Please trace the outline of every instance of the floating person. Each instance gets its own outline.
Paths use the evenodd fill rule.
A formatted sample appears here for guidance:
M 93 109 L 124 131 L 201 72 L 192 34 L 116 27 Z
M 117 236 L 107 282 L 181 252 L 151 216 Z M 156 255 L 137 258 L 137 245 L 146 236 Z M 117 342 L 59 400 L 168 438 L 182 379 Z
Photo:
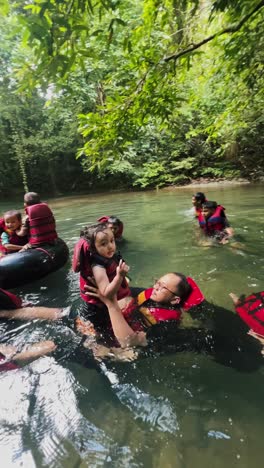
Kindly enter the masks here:
M 41 202 L 39 194 L 32 192 L 27 192 L 24 197 L 25 203 L 26 218 L 22 223 L 22 228 L 16 233 L 20 236 L 28 236 L 28 241 L 19 251 L 15 252 L 11 255 L 6 255 L 1 259 L 0 266 L 0 286 L 7 289 L 16 287 L 37 280 L 62 267 L 68 259 L 69 255 L 69 250 L 66 244 L 62 239 L 58 238 L 53 213 L 47 204 Z M 0 221 L 0 228 L 3 226 Z
M 213 357 L 218 363 L 244 371 L 251 372 L 263 365 L 263 360 L 261 352 L 262 346 L 246 333 L 246 328 L 242 321 L 230 311 L 207 302 L 195 282 L 181 274 L 175 273 L 169 273 L 158 280 L 155 285 L 150 296 L 150 302 L 146 301 L 141 302 L 142 295 L 126 309 L 122 311 L 115 297 L 103 297 L 96 287 L 87 286 L 91 295 L 93 290 L 108 307 L 113 332 L 117 341 L 121 347 L 145 347 L 152 343 L 158 345 L 159 351 L 166 352 L 191 351 L 201 353 L 205 353 Z M 191 317 L 197 320 L 195 327 L 184 328 L 179 326 L 183 310 L 187 310 Z M 116 349 L 111 346 L 110 350 L 106 348 L 105 356 L 116 355 Z M 91 346 L 88 339 L 87 347 Z M 147 306 L 145 311 L 143 306 Z
M 118 242 L 123 240 L 122 234 L 123 234 L 124 227 L 123 223 L 120 219 L 113 215 L 109 216 L 104 216 L 98 219 L 97 221 L 101 223 L 107 223 L 108 227 L 113 230 L 116 242 L 117 240 Z
M 202 204 L 206 202 L 207 201 L 206 198 L 205 194 L 201 192 L 196 192 L 192 197 L 192 202 L 195 212 L 195 217 L 197 217 L 201 214 L 202 208 Z
M 207 201 L 202 204 L 202 211 L 198 217 L 198 221 L 200 226 L 204 233 L 208 237 L 213 238 L 218 241 L 218 243 L 224 244 L 228 242 L 230 238 L 232 238 L 234 234 L 234 230 L 230 226 L 225 214 L 225 208 L 214 201 Z
M 153 287 L 142 291 L 136 298 L 131 298 L 129 303 L 121 310 L 116 297 L 106 297 L 100 293 L 100 290 L 90 285 L 85 286 L 91 296 L 95 296 L 99 295 L 100 299 L 107 305 L 110 316 L 113 332 L 121 346 L 143 346 L 147 344 L 147 336 L 146 332 L 154 325 L 165 325 L 167 327 L 170 322 L 179 323 L 181 317 L 184 310 L 188 310 L 204 301 L 204 296 L 197 285 L 192 278 L 188 278 L 184 275 L 180 273 L 168 273 L 155 282 Z M 159 331 L 163 327 L 159 327 Z
M 24 197 L 24 203 L 26 216 L 23 222 L 22 234 L 29 236 L 29 240 L 22 250 L 38 247 L 45 244 L 51 245 L 55 243 L 58 237 L 56 230 L 56 225 L 53 213 L 46 203 L 41 202 L 39 194 L 35 192 L 27 192 Z
M 22 217 L 20 212 L 16 210 L 11 210 L 4 213 L 3 220 L 1 220 L 1 228 L 2 232 L 1 235 L 0 252 L 0 256 L 8 254 L 14 253 L 22 249 L 22 248 L 28 241 L 27 235 L 21 235 Z
M 110 325 L 108 312 L 106 307 L 100 299 L 85 292 L 85 285 L 92 284 L 89 279 L 94 278 L 99 289 L 102 294 L 117 294 L 117 299 L 121 300 L 132 295 L 126 277 L 129 270 L 128 266 L 123 260 L 120 254 L 116 252 L 116 245 L 113 231 L 109 227 L 107 223 L 99 223 L 91 226 L 87 226 L 81 234 L 81 237 L 75 246 L 72 264 L 73 272 L 80 272 L 80 289 L 81 297 L 84 301 L 82 315 L 94 324 L 96 329 L 107 329 Z

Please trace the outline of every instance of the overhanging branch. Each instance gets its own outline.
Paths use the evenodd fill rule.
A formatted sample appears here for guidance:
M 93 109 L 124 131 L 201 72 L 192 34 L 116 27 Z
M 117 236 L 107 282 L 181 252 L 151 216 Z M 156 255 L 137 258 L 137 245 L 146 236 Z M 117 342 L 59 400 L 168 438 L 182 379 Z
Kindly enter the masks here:
M 231 34 L 237 32 L 254 14 L 264 6 L 264 0 L 262 0 L 251 12 L 244 16 L 240 22 L 235 25 L 226 28 L 206 38 L 200 42 L 196 44 L 194 44 L 189 47 L 188 48 L 181 51 L 173 54 L 164 58 L 164 62 L 169 62 L 171 60 L 176 60 L 182 56 L 183 56 L 199 48 L 205 44 L 211 41 L 215 38 L 220 36 L 224 34 Z

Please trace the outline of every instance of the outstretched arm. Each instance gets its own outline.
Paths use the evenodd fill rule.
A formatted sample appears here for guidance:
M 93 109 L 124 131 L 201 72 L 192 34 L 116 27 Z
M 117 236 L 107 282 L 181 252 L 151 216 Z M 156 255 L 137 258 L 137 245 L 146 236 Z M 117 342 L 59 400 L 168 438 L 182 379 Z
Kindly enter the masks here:
M 99 290 L 102 295 L 106 297 L 113 296 L 117 293 L 121 285 L 124 278 L 129 270 L 129 268 L 123 260 L 120 260 L 119 264 L 116 270 L 116 275 L 110 283 L 106 273 L 106 269 L 96 265 L 92 268 L 94 277 Z
M 107 306 L 114 334 L 119 343 L 121 347 L 138 346 L 147 346 L 147 341 L 145 332 L 135 332 L 126 321 L 118 304 L 116 296 L 110 297 L 105 296 L 95 287 L 90 286 L 86 286 L 86 288 L 89 292 L 89 295 L 93 295 L 101 300 Z
M 10 345 L 0 344 L 0 352 L 4 355 L 7 360 L 11 360 L 18 363 L 21 363 L 34 360 L 40 357 L 50 353 L 56 349 L 56 344 L 52 341 L 43 341 L 30 345 L 26 345 L 22 351 L 20 352 L 17 351 L 16 347 Z
M 6 318 L 12 320 L 32 320 L 36 319 L 45 320 L 59 320 L 62 316 L 62 309 L 57 308 L 39 307 L 23 307 L 18 309 L 10 310 L 0 310 L 0 318 Z

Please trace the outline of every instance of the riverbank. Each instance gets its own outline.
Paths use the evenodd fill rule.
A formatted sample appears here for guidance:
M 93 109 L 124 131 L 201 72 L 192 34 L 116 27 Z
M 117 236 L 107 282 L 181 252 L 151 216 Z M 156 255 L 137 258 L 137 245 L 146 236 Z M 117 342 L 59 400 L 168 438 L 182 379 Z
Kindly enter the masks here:
M 199 178 L 201 179 L 193 180 L 191 183 L 183 185 L 178 185 L 166 187 L 162 188 L 162 190 L 167 191 L 182 189 L 195 188 L 198 192 L 198 188 L 211 187 L 220 187 L 218 186 L 225 187 L 241 185 L 247 185 L 251 183 L 252 182 L 247 179 L 242 178 L 229 180 L 225 179 L 215 179 Z

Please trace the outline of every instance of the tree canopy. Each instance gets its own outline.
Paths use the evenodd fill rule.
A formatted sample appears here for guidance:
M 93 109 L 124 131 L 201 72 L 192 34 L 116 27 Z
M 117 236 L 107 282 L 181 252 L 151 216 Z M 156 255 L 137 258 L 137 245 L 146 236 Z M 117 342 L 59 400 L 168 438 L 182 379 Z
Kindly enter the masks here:
M 65 168 L 64 184 L 73 189 L 97 186 L 104 187 L 151 187 L 182 183 L 201 177 L 258 177 L 263 175 L 263 159 L 260 152 L 263 145 L 263 33 L 264 1 L 248 0 L 137 0 L 73 0 L 69 1 L 47 0 L 24 1 L 1 0 L 2 24 L 1 41 L 4 46 L 1 53 L 1 117 L 0 128 L 3 143 L 0 157 L 4 164 L 8 152 L 12 165 L 18 165 L 24 185 L 38 182 L 43 187 L 51 181 L 54 191 L 60 189 L 61 165 Z M 43 182 L 43 171 L 37 172 L 40 167 L 46 170 Z

